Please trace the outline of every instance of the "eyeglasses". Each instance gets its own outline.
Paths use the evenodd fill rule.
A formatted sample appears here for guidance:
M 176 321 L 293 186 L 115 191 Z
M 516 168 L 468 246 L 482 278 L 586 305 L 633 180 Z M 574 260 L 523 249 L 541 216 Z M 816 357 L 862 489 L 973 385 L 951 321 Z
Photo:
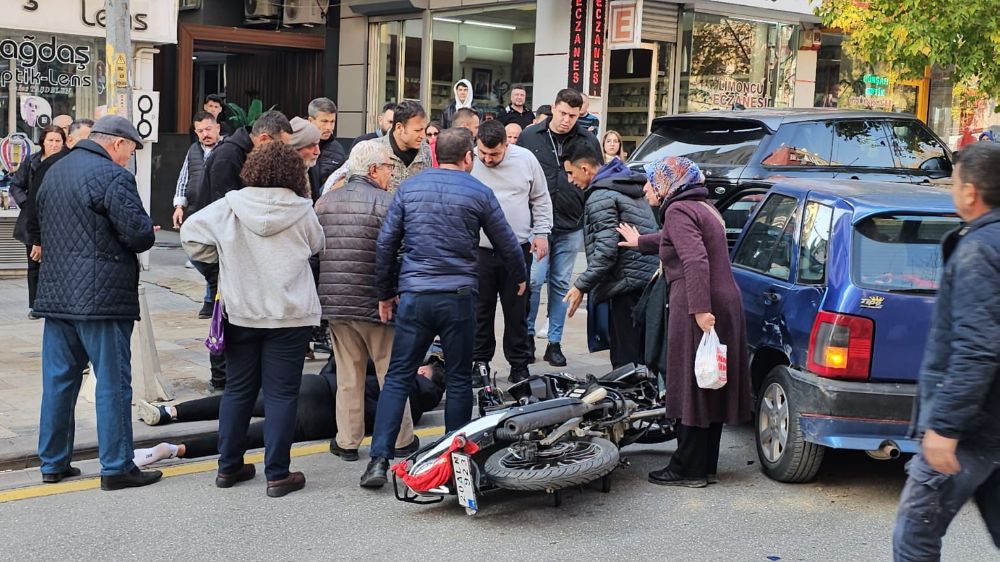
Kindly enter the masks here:
M 429 132 L 425 134 L 430 137 L 435 137 L 439 135 L 441 133 L 437 132 Z

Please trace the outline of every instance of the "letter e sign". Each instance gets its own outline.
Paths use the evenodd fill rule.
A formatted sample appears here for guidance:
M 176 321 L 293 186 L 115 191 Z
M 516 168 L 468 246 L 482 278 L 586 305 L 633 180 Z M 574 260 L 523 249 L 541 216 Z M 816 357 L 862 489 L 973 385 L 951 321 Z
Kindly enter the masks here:
M 638 25 L 639 20 L 637 2 L 633 0 L 627 1 L 615 1 L 610 3 L 610 11 L 609 47 L 613 49 L 630 48 L 636 48 L 639 42 Z

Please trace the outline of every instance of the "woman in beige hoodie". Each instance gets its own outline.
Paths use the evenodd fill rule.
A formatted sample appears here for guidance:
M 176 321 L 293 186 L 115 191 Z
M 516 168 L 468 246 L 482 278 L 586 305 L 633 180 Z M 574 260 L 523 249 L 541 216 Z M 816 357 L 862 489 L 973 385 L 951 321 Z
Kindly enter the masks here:
M 219 288 L 225 310 L 225 353 L 227 364 L 227 383 L 220 408 L 218 487 L 227 488 L 255 477 L 255 466 L 243 464 L 246 435 L 254 403 L 261 388 L 267 414 L 265 421 L 265 470 L 268 496 L 279 497 L 303 487 L 306 479 L 301 472 L 289 472 L 291 447 L 295 428 L 298 393 L 311 327 L 320 324 L 321 309 L 308 259 L 324 249 L 325 240 L 308 192 L 303 161 L 294 149 L 279 142 L 268 142 L 252 150 L 240 175 L 246 187 L 227 193 L 225 197 L 192 215 L 184 223 L 180 232 L 182 243 L 191 260 L 220 263 Z

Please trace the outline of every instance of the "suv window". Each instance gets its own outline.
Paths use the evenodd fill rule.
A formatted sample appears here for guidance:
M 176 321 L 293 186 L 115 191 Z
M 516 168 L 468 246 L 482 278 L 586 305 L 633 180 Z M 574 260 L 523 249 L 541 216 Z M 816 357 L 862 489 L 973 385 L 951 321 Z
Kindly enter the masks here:
M 902 167 L 913 169 L 922 169 L 941 170 L 940 161 L 934 161 L 935 158 L 947 158 L 945 150 L 937 140 L 925 129 L 917 123 L 902 121 L 893 121 L 891 125 Z
M 862 287 L 883 291 L 918 292 L 934 292 L 938 288 L 943 265 L 940 242 L 947 232 L 961 224 L 960 218 L 952 216 L 914 216 L 880 215 L 866 218 L 856 224 L 853 239 L 852 274 L 855 284 Z
M 798 221 L 797 212 L 799 202 L 795 198 L 778 194 L 771 194 L 765 202 L 749 227 L 733 259 L 733 263 L 785 281 L 790 280 L 791 258 L 794 245 L 793 236 L 795 226 Z
M 825 280 L 828 246 L 831 230 L 833 210 L 830 206 L 818 203 L 810 200 L 805 206 L 803 216 L 803 222 L 800 239 L 800 251 L 797 271 L 798 282 L 808 284 L 823 284 Z
M 782 125 L 778 130 L 771 145 L 773 149 L 762 161 L 763 166 L 789 166 L 800 167 L 829 166 L 831 157 L 833 136 L 833 128 L 831 123 L 814 122 L 812 123 L 790 124 Z
M 681 156 L 691 159 L 701 167 L 717 165 L 732 166 L 742 166 L 747 164 L 761 141 L 768 133 L 762 125 L 747 121 L 691 119 L 693 120 L 679 120 L 657 126 L 651 135 L 637 148 L 632 156 L 631 161 L 645 162 L 656 161 L 668 156 Z
M 895 168 L 896 166 L 891 147 L 882 123 L 878 121 L 867 121 L 834 121 L 834 134 L 832 158 L 832 166 L 883 168 Z

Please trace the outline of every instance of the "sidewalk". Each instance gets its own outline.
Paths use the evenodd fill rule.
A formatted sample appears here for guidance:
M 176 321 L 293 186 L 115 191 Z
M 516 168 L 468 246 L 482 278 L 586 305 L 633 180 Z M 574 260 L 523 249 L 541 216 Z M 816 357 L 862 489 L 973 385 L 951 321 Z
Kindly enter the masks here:
M 172 387 L 176 402 L 208 396 L 209 362 L 204 343 L 209 321 L 196 319 L 204 291 L 204 281 L 195 270 L 184 268 L 186 257 L 180 248 L 177 232 L 160 232 L 157 236 L 157 244 L 150 253 L 150 270 L 142 273 L 141 280 L 145 286 L 162 373 Z M 43 320 L 28 320 L 27 315 L 27 286 L 24 277 L 0 278 L 0 343 L 5 351 L 0 369 L 0 471 L 22 469 L 38 465 L 37 446 L 41 391 L 41 348 Z M 586 341 L 586 312 L 581 309 L 574 319 L 568 319 L 562 346 L 570 365 L 563 370 L 579 374 L 590 373 L 599 374 L 611 369 L 607 352 L 588 355 Z M 180 439 L 217 429 L 217 422 L 199 422 L 150 427 L 138 421 L 133 425 L 136 446 Z M 96 458 L 96 417 L 94 405 L 81 397 L 76 410 L 76 438 L 74 459 Z M 556 369 L 541 361 L 546 341 L 537 340 L 537 362 L 532 367 L 533 373 Z M 326 360 L 326 355 L 319 355 L 317 361 L 306 361 L 304 372 L 317 374 Z M 501 379 L 506 379 L 507 367 L 499 350 L 492 364 Z M 431 412 L 421 425 L 441 424 L 440 412 Z M 502 335 L 502 315 L 497 312 L 497 340 Z M 576 271 L 583 271 L 585 262 L 581 252 Z

